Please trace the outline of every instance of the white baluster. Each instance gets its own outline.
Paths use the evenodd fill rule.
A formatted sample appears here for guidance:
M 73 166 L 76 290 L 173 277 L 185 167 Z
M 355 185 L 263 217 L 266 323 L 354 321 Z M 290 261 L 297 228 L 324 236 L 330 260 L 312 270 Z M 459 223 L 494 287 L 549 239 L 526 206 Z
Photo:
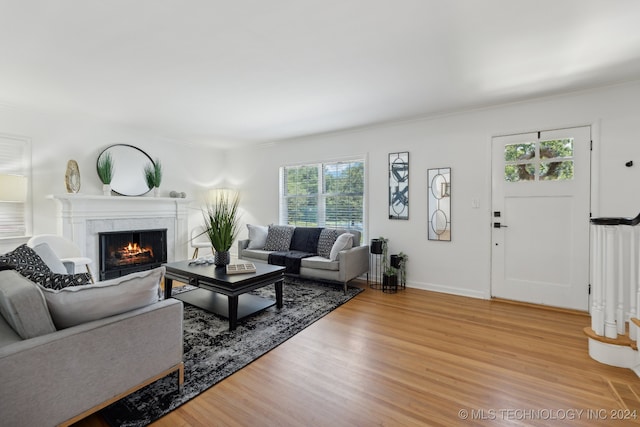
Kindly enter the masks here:
M 636 227 L 632 226 L 630 229 L 630 246 L 628 262 L 629 262 L 629 289 L 628 287 L 630 304 L 629 311 L 629 320 L 637 317 L 637 306 L 638 276 L 637 243 L 637 236 Z M 637 328 L 629 324 L 629 337 L 633 340 L 637 340 Z
M 616 294 L 616 269 L 617 265 L 616 260 L 616 243 L 617 227 L 613 226 L 605 226 L 605 235 L 606 241 L 604 251 L 605 261 L 605 278 L 604 285 L 605 289 L 604 308 L 604 335 L 609 338 L 617 338 L 616 315 L 616 305 L 617 301 Z
M 625 298 L 629 294 L 626 292 L 627 286 L 625 279 L 625 253 L 624 249 L 625 237 L 628 233 L 628 227 L 622 226 L 617 226 L 616 238 L 617 242 L 617 249 L 616 253 L 617 265 L 617 270 L 615 286 L 616 290 L 615 294 L 617 303 L 616 306 L 616 319 L 617 335 L 625 335 L 626 331 L 626 323 L 624 306 Z
M 592 225 L 592 240 L 593 238 L 592 251 L 593 255 L 592 262 L 592 283 L 591 296 L 592 300 L 591 309 L 591 327 L 595 334 L 600 336 L 604 335 L 603 291 L 603 278 L 605 261 L 603 255 L 603 247 L 605 243 L 604 234 L 604 227 L 597 225 Z M 638 298 L 640 298 L 640 288 L 639 290 Z

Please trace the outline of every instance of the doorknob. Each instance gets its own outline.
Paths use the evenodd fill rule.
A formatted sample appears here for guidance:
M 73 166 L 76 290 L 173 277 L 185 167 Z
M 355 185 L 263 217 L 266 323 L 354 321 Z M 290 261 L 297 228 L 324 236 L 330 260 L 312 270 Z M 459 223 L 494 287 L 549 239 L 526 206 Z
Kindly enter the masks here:
M 493 224 L 493 228 L 505 228 L 509 227 L 507 225 L 503 225 L 499 222 L 494 222 Z

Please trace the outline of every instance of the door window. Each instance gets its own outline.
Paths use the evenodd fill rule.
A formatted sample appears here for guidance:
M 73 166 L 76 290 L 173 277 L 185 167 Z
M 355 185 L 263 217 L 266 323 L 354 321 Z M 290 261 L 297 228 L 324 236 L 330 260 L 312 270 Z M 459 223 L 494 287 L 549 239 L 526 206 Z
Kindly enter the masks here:
M 509 182 L 534 181 L 551 181 L 572 180 L 574 176 L 573 145 L 573 138 L 548 140 L 513 144 L 506 144 L 504 151 L 504 181 Z

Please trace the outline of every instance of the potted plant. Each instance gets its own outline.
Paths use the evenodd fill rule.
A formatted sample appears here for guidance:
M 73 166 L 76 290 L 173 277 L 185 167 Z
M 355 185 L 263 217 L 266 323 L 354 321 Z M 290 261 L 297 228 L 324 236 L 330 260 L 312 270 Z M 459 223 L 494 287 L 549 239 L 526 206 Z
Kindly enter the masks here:
M 162 166 L 160 160 L 156 159 L 152 164 L 147 164 L 144 168 L 144 172 L 145 180 L 149 188 L 150 189 L 154 189 L 154 195 L 158 197 L 160 183 L 161 185 L 163 171 L 162 170 Z
M 398 285 L 398 270 L 396 267 L 388 266 L 383 273 L 383 279 L 382 288 L 383 292 L 393 293 L 397 291 Z
M 229 264 L 230 260 L 230 255 L 229 251 L 239 231 L 239 225 L 238 210 L 239 198 L 236 193 L 231 200 L 226 193 L 218 194 L 213 202 L 208 204 L 203 212 L 205 233 L 210 241 L 212 246 L 215 250 L 214 255 L 214 264 L 219 267 Z
M 408 256 L 402 252 L 397 254 L 390 255 L 390 266 L 397 268 L 399 277 L 400 283 L 403 287 L 406 283 L 406 263 L 408 259 Z
M 97 171 L 99 178 L 103 184 L 103 194 L 107 196 L 111 195 L 111 187 L 110 185 L 113 177 L 114 165 L 113 159 L 110 152 L 104 152 L 98 159 L 97 167 Z

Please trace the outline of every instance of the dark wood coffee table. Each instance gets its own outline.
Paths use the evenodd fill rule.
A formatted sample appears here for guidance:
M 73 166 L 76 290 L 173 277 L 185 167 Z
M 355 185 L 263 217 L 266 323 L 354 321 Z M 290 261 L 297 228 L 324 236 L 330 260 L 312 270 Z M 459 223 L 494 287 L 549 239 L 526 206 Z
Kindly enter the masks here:
M 165 299 L 171 297 L 171 292 L 173 280 L 192 285 L 197 286 L 195 290 L 183 292 L 173 297 L 193 305 L 199 307 L 229 319 L 229 330 L 235 330 L 238 320 L 263 310 L 276 304 L 277 308 L 282 308 L 283 304 L 282 289 L 285 267 L 256 263 L 256 272 L 227 275 L 225 268 L 217 268 L 213 265 L 207 264 L 194 265 L 191 260 L 187 260 L 165 264 L 166 269 L 164 291 Z M 271 284 L 275 285 L 276 300 L 263 298 L 246 293 L 248 292 Z

